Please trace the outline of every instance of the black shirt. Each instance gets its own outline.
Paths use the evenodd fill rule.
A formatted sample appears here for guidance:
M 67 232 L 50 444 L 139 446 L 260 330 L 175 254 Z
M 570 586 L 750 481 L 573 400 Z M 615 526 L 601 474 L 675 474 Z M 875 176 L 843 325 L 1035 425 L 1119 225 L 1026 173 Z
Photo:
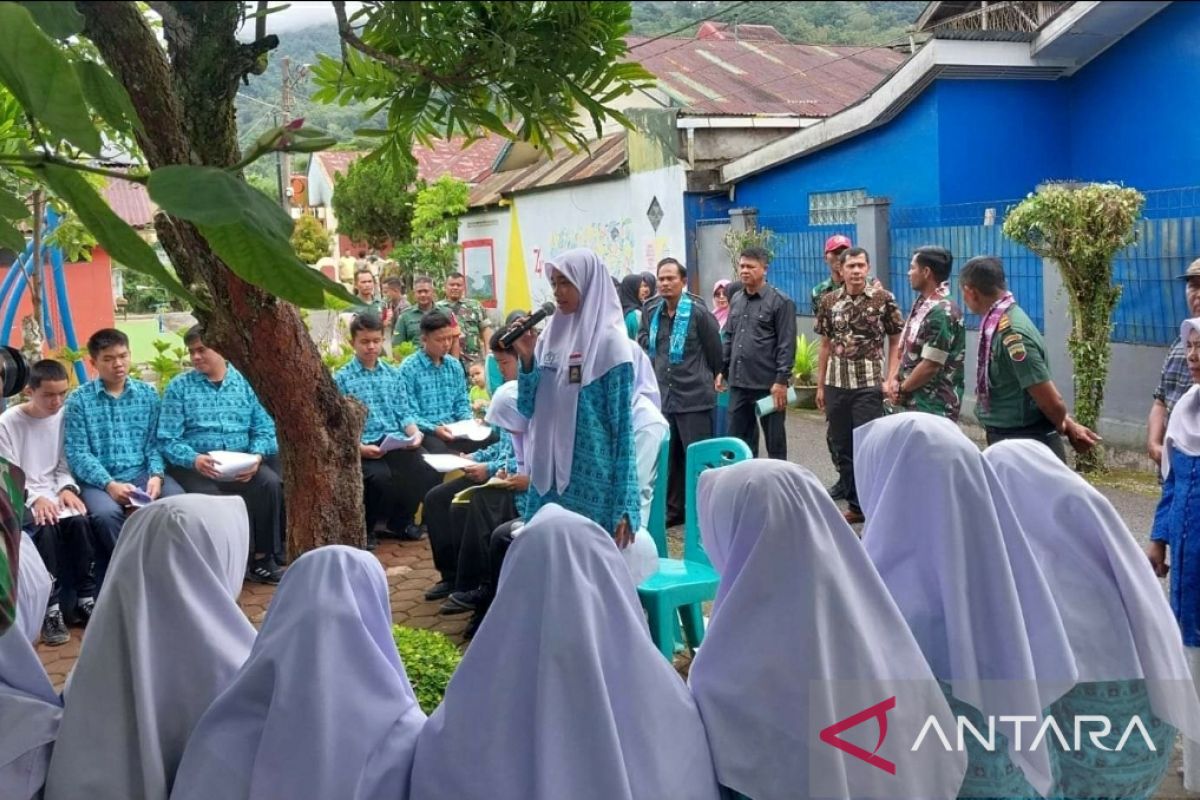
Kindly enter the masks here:
M 723 338 L 723 371 L 730 386 L 749 389 L 763 389 L 777 383 L 786 385 L 790 384 L 795 355 L 797 329 L 795 303 L 784 294 L 769 284 L 764 284 L 755 295 L 744 288 L 732 297 Z
M 719 324 L 711 311 L 693 297 L 691 316 L 684 344 L 682 361 L 677 364 L 670 363 L 670 339 L 676 318 L 668 315 L 664 307 L 660 320 L 653 364 L 662 397 L 662 411 L 667 414 L 706 411 L 715 407 L 716 399 L 714 380 L 722 365 L 722 349 Z M 665 303 L 661 297 L 647 302 L 638 334 L 638 342 L 648 353 L 651 319 Z

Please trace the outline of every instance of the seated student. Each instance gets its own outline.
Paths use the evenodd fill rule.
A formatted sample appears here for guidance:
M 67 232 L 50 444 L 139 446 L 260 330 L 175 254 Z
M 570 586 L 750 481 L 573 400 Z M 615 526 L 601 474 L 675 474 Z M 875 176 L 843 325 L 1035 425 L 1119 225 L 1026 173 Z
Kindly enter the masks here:
M 423 446 L 432 453 L 471 452 L 480 448 L 483 443 L 455 437 L 446 426 L 453 423 L 473 419 L 467 391 L 466 379 L 461 362 L 451 355 L 451 349 L 459 339 L 451 316 L 440 310 L 434 310 L 421 317 L 421 349 L 399 366 L 399 378 L 407 394 L 417 426 L 426 436 Z
M 29 537 L 23 535 L 20 547 L 20 566 L 18 579 L 16 624 L 0 638 L 0 722 L 0 798 L 7 800 L 33 800 L 40 797 L 52 748 L 62 715 L 62 703 L 42 665 L 34 648 L 51 588 L 51 579 Z
M 295 800 L 406 800 L 416 740 L 427 718 L 419 706 L 392 637 L 388 581 L 380 562 L 369 554 L 342 546 L 327 546 L 304 554 L 291 566 L 280 585 L 246 663 L 201 718 L 185 749 L 171 794 L 172 800 L 251 800 L 267 797 Z
M 46 783 L 45 800 L 167 800 L 185 745 L 196 723 L 248 658 L 257 633 L 235 601 L 242 588 L 250 530 L 244 503 L 238 498 L 188 495 L 156 503 L 134 514 L 112 561 L 112 592 L 99 602 L 77 662 L 63 695 L 64 712 Z
M 390 531 L 404 538 L 419 539 L 422 535 L 411 520 L 425 493 L 441 478 L 420 459 L 420 434 L 409 406 L 408 396 L 397 375 L 397 368 L 379 360 L 383 345 L 383 325 L 377 316 L 366 314 L 355 317 L 350 328 L 355 358 L 335 374 L 335 383 L 341 392 L 362 402 L 368 411 L 360 445 L 363 473 L 367 547 L 372 550 L 376 544 L 375 528 L 378 523 L 388 518 Z M 378 444 L 389 434 L 417 435 L 419 439 L 413 447 L 383 453 Z
M 99 376 L 82 385 L 68 397 L 65 412 L 65 451 L 69 465 L 82 490 L 81 498 L 92 517 L 97 547 L 97 583 L 101 583 L 131 503 L 131 495 L 137 490 L 143 491 L 152 499 L 182 494 L 184 490 L 167 474 L 157 439 L 157 425 L 161 399 L 153 386 L 129 376 L 130 354 L 128 338 L 122 331 L 102 328 L 90 337 L 87 345 L 90 363 Z
M 244 499 L 250 519 L 253 555 L 246 572 L 247 579 L 260 583 L 277 584 L 282 576 L 283 534 L 283 487 L 277 458 L 278 448 L 274 424 L 245 378 L 218 353 L 205 345 L 202 328 L 198 324 L 189 330 L 184 339 L 194 370 L 172 378 L 164 393 L 158 426 L 159 443 L 170 475 L 188 492 L 214 495 L 235 494 Z M 222 477 L 211 453 L 221 451 L 257 455 L 257 463 L 236 476 Z
M 58 361 L 47 359 L 36 362 L 30 370 L 26 392 L 29 399 L 0 413 L 0 456 L 21 468 L 26 477 L 24 524 L 54 581 L 48 604 L 43 610 L 42 641 L 50 647 L 65 644 L 70 638 L 60 604 L 63 587 L 73 591 L 77 599 L 77 614 L 82 624 L 86 624 L 94 609 L 95 584 L 93 535 L 85 507 L 66 461 L 63 445 L 63 408 L 69 387 L 67 371 Z
M 610 535 L 596 524 L 555 504 L 546 504 L 523 529 L 513 544 L 493 606 L 449 683 L 443 701 L 420 733 L 412 777 L 412 800 L 518 798 L 533 800 L 664 800 L 717 800 L 719 794 L 710 750 L 697 706 L 670 663 L 653 646 L 627 569 Z

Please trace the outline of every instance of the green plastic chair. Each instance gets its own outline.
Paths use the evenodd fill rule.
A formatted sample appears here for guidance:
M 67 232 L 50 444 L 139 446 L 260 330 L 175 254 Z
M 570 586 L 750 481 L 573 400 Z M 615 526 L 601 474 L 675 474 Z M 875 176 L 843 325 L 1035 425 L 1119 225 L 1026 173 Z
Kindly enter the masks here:
M 686 494 L 684 554 L 683 560 L 659 556 L 659 571 L 638 586 L 639 598 L 648 615 L 652 639 L 666 658 L 671 659 L 674 651 L 677 618 L 691 647 L 696 648 L 702 643 L 704 632 L 702 603 L 714 598 L 720 578 L 704 551 L 700 538 L 696 497 L 699 474 L 707 469 L 716 468 L 754 458 L 748 447 L 741 439 L 726 437 L 694 443 L 688 448 L 686 459 Z
M 662 442 L 658 459 L 652 502 L 646 527 L 654 541 L 659 557 L 664 558 L 668 556 L 666 533 L 666 510 L 667 502 L 670 435 L 669 429 Z

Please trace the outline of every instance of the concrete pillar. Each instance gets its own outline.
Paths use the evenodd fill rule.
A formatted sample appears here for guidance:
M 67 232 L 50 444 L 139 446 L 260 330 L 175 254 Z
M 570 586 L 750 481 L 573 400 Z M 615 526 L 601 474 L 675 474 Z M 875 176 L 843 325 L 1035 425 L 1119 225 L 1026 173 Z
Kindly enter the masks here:
M 869 197 L 857 206 L 857 212 L 855 244 L 867 250 L 872 266 L 872 273 L 886 289 L 892 290 L 890 283 L 890 225 L 889 221 L 890 199 L 881 197 Z
M 736 208 L 729 211 L 731 230 L 735 232 L 743 232 L 757 229 L 757 218 L 758 212 L 756 208 L 748 207 L 746 208 Z

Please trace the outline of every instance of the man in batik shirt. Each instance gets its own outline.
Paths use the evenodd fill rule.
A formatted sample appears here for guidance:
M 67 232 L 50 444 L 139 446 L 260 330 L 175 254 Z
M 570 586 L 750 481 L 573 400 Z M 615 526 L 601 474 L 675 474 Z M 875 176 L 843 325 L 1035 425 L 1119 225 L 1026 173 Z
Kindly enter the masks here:
M 923 247 L 914 251 L 908 273 L 911 288 L 919 293 L 901 336 L 899 371 L 890 375 L 884 387 L 887 398 L 894 408 L 932 413 L 957 421 L 964 389 L 964 366 L 966 333 L 961 311 L 949 297 L 949 278 L 953 261 L 951 253 L 942 247 Z

